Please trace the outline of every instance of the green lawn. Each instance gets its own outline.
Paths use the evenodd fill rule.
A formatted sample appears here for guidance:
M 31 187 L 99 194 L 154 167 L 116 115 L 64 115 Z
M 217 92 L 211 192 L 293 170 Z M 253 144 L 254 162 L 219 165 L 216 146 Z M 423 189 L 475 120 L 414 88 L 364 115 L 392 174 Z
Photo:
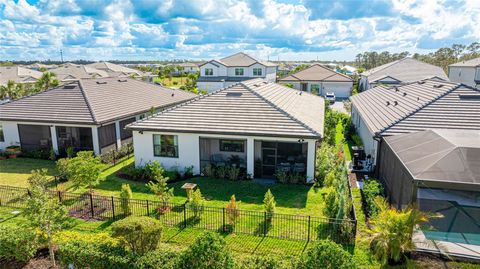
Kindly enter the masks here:
M 198 185 L 207 201 L 205 205 L 224 208 L 234 193 L 241 209 L 248 210 L 263 210 L 263 198 L 266 191 L 270 189 L 274 195 L 277 203 L 277 213 L 299 214 L 317 216 L 322 216 L 323 196 L 324 191 L 322 189 L 318 190 L 308 186 L 302 185 L 279 184 L 269 185 L 264 185 L 251 181 L 232 181 L 200 177 L 174 183 L 169 185 L 174 188 L 174 193 L 173 202 L 183 203 L 186 199 L 186 192 L 180 187 L 186 182 L 192 182 Z M 133 163 L 133 157 L 110 167 L 106 166 L 102 174 L 103 180 L 95 188 L 95 193 L 110 196 L 119 196 L 121 186 L 124 182 L 130 184 L 134 199 L 157 200 L 157 197 L 147 188 L 143 182 L 138 182 L 122 179 L 116 176 L 117 172 L 124 167 Z M 50 176 L 56 173 L 54 162 L 50 161 L 21 158 L 16 159 L 9 159 L 0 161 L 0 184 L 25 187 L 31 170 L 43 168 L 48 168 Z M 68 183 L 58 185 L 60 189 L 75 192 L 83 192 L 87 190 L 83 189 L 73 190 Z
M 178 77 L 164 78 L 163 79 L 156 77 L 155 79 L 154 77 L 154 82 L 158 82 L 162 84 L 163 86 L 168 87 L 174 88 L 178 88 L 183 85 L 185 85 L 187 77 L 185 76 L 180 76 L 182 77 Z

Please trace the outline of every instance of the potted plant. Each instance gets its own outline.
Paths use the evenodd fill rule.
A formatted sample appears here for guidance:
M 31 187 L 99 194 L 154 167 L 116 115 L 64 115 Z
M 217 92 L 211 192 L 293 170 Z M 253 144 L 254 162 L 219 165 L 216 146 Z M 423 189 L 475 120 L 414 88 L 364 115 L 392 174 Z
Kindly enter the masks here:
M 11 158 L 16 158 L 18 154 L 20 154 L 21 153 L 20 146 L 16 145 L 7 146 L 5 151 L 8 157 Z

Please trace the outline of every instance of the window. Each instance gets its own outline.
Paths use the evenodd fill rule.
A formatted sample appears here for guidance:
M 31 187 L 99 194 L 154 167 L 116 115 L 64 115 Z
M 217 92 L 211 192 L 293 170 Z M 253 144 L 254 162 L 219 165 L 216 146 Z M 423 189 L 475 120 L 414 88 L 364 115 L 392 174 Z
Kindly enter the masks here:
M 253 68 L 253 76 L 262 76 L 262 69 L 260 68 Z
M 0 125 L 0 142 L 5 142 L 4 136 L 3 127 L 4 126 Z
M 115 144 L 117 139 L 116 135 L 116 131 L 115 122 L 111 124 L 102 126 L 98 128 L 98 132 L 100 148 L 106 147 Z
M 121 141 L 129 138 L 132 137 L 132 132 L 131 130 L 127 130 L 125 129 L 126 125 L 130 124 L 131 123 L 135 122 L 135 117 L 128 119 L 119 122 L 120 132 Z
M 220 151 L 235 152 L 244 152 L 244 141 L 240 140 L 220 140 Z
M 235 68 L 235 75 L 238 76 L 243 76 L 244 74 L 244 69 L 242 68 Z
M 176 135 L 160 135 L 154 134 L 153 136 L 154 152 L 154 156 L 165 157 L 171 157 L 178 158 L 178 136 Z
M 312 94 L 319 95 L 320 91 L 320 87 L 319 84 L 312 84 L 311 87 L 310 91 Z
M 204 75 L 207 76 L 213 76 L 213 69 L 211 68 L 205 68 L 204 71 Z

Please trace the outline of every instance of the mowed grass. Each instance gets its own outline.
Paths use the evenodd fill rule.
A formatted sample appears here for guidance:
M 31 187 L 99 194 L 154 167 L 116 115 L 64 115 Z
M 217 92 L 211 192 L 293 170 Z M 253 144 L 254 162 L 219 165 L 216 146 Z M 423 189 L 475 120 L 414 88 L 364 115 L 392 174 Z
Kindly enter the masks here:
M 274 195 L 277 205 L 277 213 L 308 215 L 315 216 L 322 216 L 324 190 L 304 185 L 278 184 L 265 185 L 252 181 L 232 181 L 202 177 L 198 177 L 169 184 L 174 190 L 173 202 L 183 203 L 186 199 L 186 191 L 180 188 L 184 183 L 189 182 L 197 184 L 205 198 L 207 206 L 220 207 L 226 206 L 231 196 L 235 195 L 240 208 L 244 210 L 256 210 L 263 211 L 263 197 L 269 188 Z M 146 187 L 145 182 L 139 182 L 118 178 L 117 172 L 127 166 L 133 164 L 133 158 L 123 160 L 114 166 L 105 165 L 101 182 L 96 186 L 94 191 L 98 194 L 109 196 L 119 196 L 121 185 L 127 183 L 131 186 L 134 199 L 155 200 L 159 199 Z M 51 176 L 57 174 L 54 161 L 19 158 L 0 161 L 1 185 L 7 185 L 25 187 L 29 184 L 27 180 L 32 170 L 36 169 L 47 168 Z M 59 189 L 78 193 L 85 192 L 86 188 L 78 189 L 72 189 L 71 184 L 68 182 L 57 185 Z
M 157 78 L 159 77 L 154 78 L 154 82 L 158 82 L 162 84 L 163 86 L 173 88 L 178 88 L 181 86 L 186 84 L 187 78 L 186 76 L 180 76 L 182 77 L 161 78 Z

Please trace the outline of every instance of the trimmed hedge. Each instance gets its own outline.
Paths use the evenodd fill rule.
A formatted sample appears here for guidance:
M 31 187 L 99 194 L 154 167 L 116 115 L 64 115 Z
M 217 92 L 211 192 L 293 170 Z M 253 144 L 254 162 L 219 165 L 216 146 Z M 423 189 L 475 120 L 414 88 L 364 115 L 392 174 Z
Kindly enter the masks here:
M 197 237 L 193 244 L 179 257 L 179 264 L 178 268 L 187 269 L 202 269 L 206 268 L 211 269 L 224 269 L 233 268 L 234 264 L 231 253 L 224 239 L 218 233 L 207 232 Z
M 352 269 L 356 268 L 356 267 L 352 260 L 352 255 L 346 251 L 339 245 L 331 241 L 327 240 L 324 240 L 317 243 L 304 254 L 298 264 L 297 269 L 314 269 L 318 268 L 333 269 Z
M 155 251 L 149 252 L 142 256 L 138 258 L 135 263 L 134 268 L 143 269 L 175 269 L 177 268 L 179 253 L 173 251 L 157 250 Z
M 37 237 L 34 230 L 30 229 L 12 226 L 0 226 L 0 259 L 11 260 L 22 262 L 25 262 L 32 258 L 36 253 L 39 243 L 38 245 Z
M 384 192 L 382 185 L 376 180 L 374 179 L 367 179 L 364 183 L 362 193 L 363 194 L 364 206 L 366 213 L 368 217 L 372 217 L 376 215 L 378 212 L 378 208 L 376 204 L 375 203 L 375 198 L 378 196 L 383 196 Z

